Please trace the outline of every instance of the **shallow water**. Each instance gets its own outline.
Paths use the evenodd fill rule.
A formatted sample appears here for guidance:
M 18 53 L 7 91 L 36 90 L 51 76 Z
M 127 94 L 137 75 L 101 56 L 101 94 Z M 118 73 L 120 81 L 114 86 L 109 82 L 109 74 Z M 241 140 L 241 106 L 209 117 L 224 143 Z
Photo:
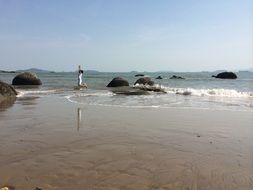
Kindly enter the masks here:
M 129 81 L 131 87 L 138 78 L 133 76 L 137 73 L 131 72 L 129 73 L 104 73 L 84 74 L 84 80 L 89 88 L 86 90 L 73 90 L 77 82 L 77 73 L 38 73 L 39 78 L 43 81 L 43 85 L 37 88 L 28 88 L 18 87 L 19 97 L 26 96 L 44 96 L 57 95 L 65 97 L 68 101 L 79 104 L 108 106 L 131 107 L 169 107 L 192 108 L 228 110 L 253 111 L 253 72 L 237 72 L 238 79 L 234 80 L 223 80 L 210 77 L 218 73 L 205 72 L 189 73 L 171 73 L 167 72 L 161 73 L 143 73 L 147 76 L 151 77 L 155 82 L 156 86 L 160 87 L 168 93 L 166 94 L 151 93 L 150 95 L 134 96 L 116 95 L 108 88 L 106 86 L 113 78 L 119 76 Z M 16 74 L 8 74 L 0 73 L 0 79 L 10 83 Z M 183 76 L 185 80 L 168 79 L 173 75 Z M 164 78 L 161 80 L 154 79 L 160 75 Z
M 34 189 L 38 187 L 44 189 L 79 189 L 110 190 L 115 189 L 136 190 L 167 190 L 171 189 L 188 190 L 251 190 L 253 186 L 253 145 L 252 141 L 253 129 L 253 123 L 252 116 L 253 112 L 252 85 L 253 77 L 252 73 L 238 73 L 239 79 L 235 80 L 222 80 L 210 78 L 213 73 L 176 73 L 182 76 L 187 80 L 172 80 L 168 78 L 175 73 L 145 73 L 167 92 L 166 94 L 152 93 L 148 95 L 135 96 L 117 95 L 110 89 L 105 87 L 113 77 L 120 76 L 128 80 L 132 86 L 137 79 L 133 73 L 102 73 L 91 75 L 85 75 L 85 81 L 90 88 L 83 90 L 74 90 L 77 80 L 76 73 L 45 73 L 38 74 L 44 85 L 37 87 L 15 87 L 19 93 L 16 101 L 0 107 L 0 187 L 8 185 L 14 186 L 18 189 Z M 0 79 L 10 83 L 15 74 L 0 74 Z M 161 80 L 153 79 L 160 74 L 165 78 Z

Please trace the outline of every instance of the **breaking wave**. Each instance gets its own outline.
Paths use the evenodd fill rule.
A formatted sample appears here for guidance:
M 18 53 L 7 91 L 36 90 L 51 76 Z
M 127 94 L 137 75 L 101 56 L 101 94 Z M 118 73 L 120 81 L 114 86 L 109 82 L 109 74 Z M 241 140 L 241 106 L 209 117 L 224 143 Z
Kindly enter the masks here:
M 197 96 L 205 96 L 222 97 L 241 98 L 253 98 L 253 92 L 241 92 L 231 89 L 202 89 L 184 88 L 175 88 L 165 87 L 165 91 L 170 94 L 188 95 Z
M 18 94 L 17 97 L 29 96 L 34 95 L 38 95 L 38 96 L 42 95 L 46 95 L 59 93 L 63 90 L 59 90 L 55 89 L 53 90 L 17 90 Z

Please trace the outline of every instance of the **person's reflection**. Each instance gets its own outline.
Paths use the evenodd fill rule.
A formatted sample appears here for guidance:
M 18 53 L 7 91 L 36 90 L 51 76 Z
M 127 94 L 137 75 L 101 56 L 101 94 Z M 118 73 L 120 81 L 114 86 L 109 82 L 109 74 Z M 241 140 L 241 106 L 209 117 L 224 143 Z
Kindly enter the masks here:
M 82 115 L 81 108 L 77 108 L 77 131 L 79 131 L 81 122 L 81 118 L 82 120 L 81 115 Z

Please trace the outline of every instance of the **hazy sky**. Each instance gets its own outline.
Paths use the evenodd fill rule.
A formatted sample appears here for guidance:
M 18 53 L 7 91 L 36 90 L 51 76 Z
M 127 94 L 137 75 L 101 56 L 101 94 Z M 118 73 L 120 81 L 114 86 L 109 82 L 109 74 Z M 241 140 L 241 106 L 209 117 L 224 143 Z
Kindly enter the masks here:
M 101 71 L 159 71 L 163 70 L 184 71 L 194 71 L 224 69 L 233 70 L 253 67 L 253 1 L 249 0 L 120 0 L 79 0 L 0 0 L 0 70 L 9 70 L 24 69 L 33 67 L 58 71 L 74 71 L 80 63 L 85 69 L 93 69 Z

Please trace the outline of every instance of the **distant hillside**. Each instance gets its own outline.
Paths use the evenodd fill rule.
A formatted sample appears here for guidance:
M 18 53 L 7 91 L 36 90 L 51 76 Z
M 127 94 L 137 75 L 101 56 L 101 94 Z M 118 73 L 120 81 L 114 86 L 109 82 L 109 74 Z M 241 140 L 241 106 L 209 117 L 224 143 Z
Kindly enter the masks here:
M 216 73 L 226 72 L 228 70 L 216 70 L 212 72 Z
M 10 71 L 0 70 L 0 73 L 16 73 L 16 71 Z
M 49 73 L 54 71 L 50 71 L 41 69 L 33 68 L 29 68 L 31 69 L 21 70 L 16 70 L 16 72 L 28 72 L 41 73 Z
M 93 70 L 84 70 L 85 73 L 92 74 L 101 73 L 99 71 Z

